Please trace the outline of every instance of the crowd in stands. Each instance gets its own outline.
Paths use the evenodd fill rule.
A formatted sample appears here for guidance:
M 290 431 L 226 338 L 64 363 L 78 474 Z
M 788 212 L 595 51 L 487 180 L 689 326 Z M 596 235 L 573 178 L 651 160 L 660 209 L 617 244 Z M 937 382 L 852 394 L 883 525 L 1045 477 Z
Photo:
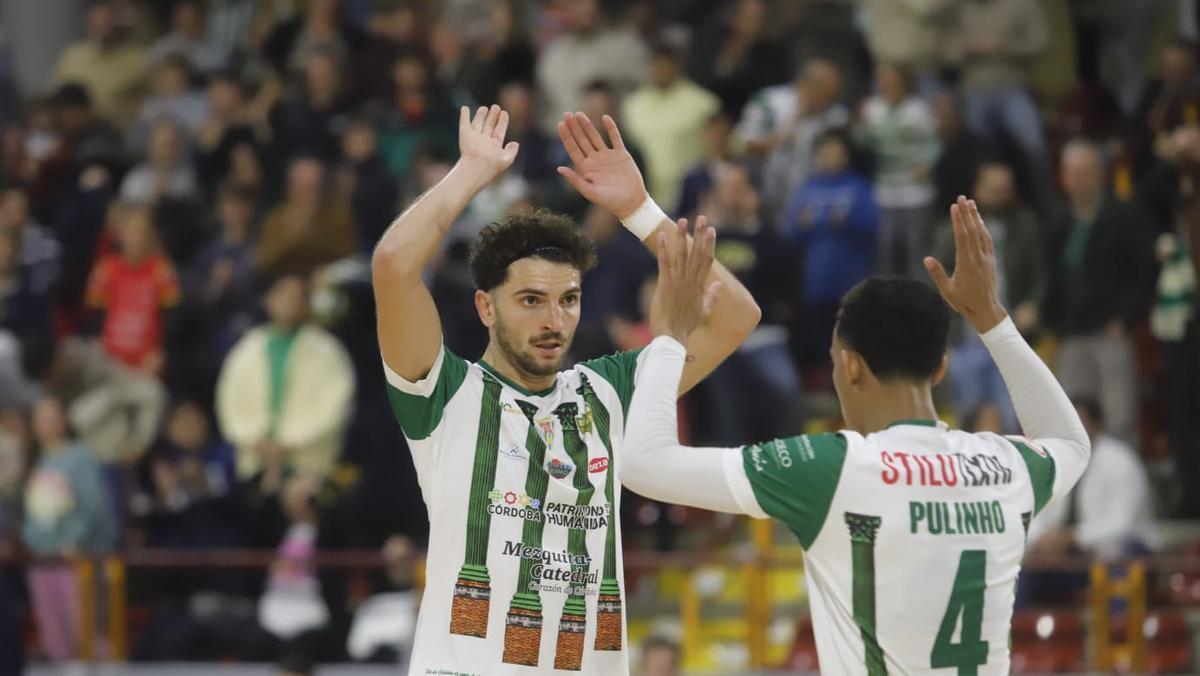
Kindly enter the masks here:
M 565 110 L 614 116 L 655 200 L 674 217 L 707 216 L 718 232 L 717 258 L 742 279 L 764 309 L 761 328 L 684 403 L 688 436 L 698 444 L 734 444 L 837 426 L 827 354 L 840 295 L 870 274 L 925 277 L 923 256 L 954 261 L 947 207 L 959 193 L 976 198 L 996 242 L 1002 297 L 1021 332 L 1043 352 L 1087 416 L 1096 439 L 1096 470 L 1034 536 L 1033 548 L 1120 557 L 1156 546 L 1147 524 L 1155 517 L 1200 518 L 1200 341 L 1195 283 L 1200 257 L 1200 28 L 1192 2 L 985 0 L 173 0 L 47 2 L 64 12 L 47 25 L 38 3 L 6 3 L 0 61 L 0 539 L 9 555 L 32 554 L 27 577 L 7 568 L 8 595 L 31 600 L 45 657 L 68 660 L 77 649 L 69 571 L 58 558 L 137 547 L 275 549 L 278 561 L 267 574 L 144 575 L 130 591 L 159 618 L 133 649 L 134 659 L 258 657 L 317 647 L 313 657 L 365 659 L 404 652 L 363 628 L 354 633 L 344 580 L 314 571 L 314 551 L 379 548 L 391 563 L 358 598 L 378 593 L 375 614 L 411 613 L 412 572 L 404 563 L 427 535 L 424 508 L 400 430 L 390 415 L 375 334 L 368 261 L 374 244 L 399 211 L 443 177 L 456 159 L 458 107 L 500 103 L 521 151 L 513 168 L 472 203 L 427 274 L 450 349 L 469 358 L 482 354 L 488 335 L 475 314 L 467 258 L 474 233 L 511 210 L 534 204 L 570 214 L 597 244 L 601 264 L 585 276 L 583 312 L 571 357 L 581 359 L 647 344 L 646 307 L 655 261 L 614 218 L 576 195 L 555 172 L 568 161 L 552 127 Z M 1003 384 L 978 336 L 962 325 L 954 333 L 948 378 L 937 394 L 946 417 L 966 429 L 1020 432 Z M 694 515 L 629 498 L 624 504 L 627 546 L 674 547 Z M 1108 498 L 1133 482 L 1139 489 L 1118 504 Z M 1047 84 L 1045 62 L 1065 84 Z

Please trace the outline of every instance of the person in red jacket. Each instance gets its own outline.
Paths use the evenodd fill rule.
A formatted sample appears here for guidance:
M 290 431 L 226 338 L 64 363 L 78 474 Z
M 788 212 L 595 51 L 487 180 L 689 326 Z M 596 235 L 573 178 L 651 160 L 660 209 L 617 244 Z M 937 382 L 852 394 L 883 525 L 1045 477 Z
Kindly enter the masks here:
M 87 307 L 103 312 L 101 340 L 106 352 L 117 360 L 137 369 L 160 375 L 165 362 L 163 351 L 165 312 L 179 303 L 181 292 L 173 265 L 160 250 L 154 228 L 152 213 L 148 208 L 131 207 L 124 214 L 115 232 L 119 252 L 107 254 L 100 258 L 93 270 L 86 294 Z

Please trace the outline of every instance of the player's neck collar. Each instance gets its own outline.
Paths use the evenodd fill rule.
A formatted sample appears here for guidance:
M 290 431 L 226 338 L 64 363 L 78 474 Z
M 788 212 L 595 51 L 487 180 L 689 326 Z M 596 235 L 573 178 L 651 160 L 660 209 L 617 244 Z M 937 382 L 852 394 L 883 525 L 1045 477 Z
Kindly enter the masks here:
M 484 370 L 505 385 L 517 391 L 524 396 L 533 397 L 543 397 L 552 393 L 557 388 L 557 377 L 549 387 L 539 391 L 532 391 L 520 384 L 503 375 L 496 369 L 482 359 L 476 363 Z
M 912 426 L 929 427 L 943 429 L 948 429 L 948 425 L 942 421 L 930 419 L 906 419 L 892 422 L 884 428 L 888 429 L 899 426 Z

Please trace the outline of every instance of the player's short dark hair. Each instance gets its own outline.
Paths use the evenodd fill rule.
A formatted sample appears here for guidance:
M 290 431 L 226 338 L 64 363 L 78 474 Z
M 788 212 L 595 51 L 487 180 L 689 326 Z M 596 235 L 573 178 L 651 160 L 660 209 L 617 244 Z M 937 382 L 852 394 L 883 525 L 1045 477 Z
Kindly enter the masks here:
M 480 234 L 472 250 L 470 264 L 473 280 L 477 289 L 489 292 L 506 281 L 509 266 L 517 260 L 532 257 L 569 265 L 583 273 L 596 266 L 597 255 L 593 244 L 569 217 L 553 213 L 545 209 L 519 211 L 485 227 Z
M 913 279 L 874 276 L 860 282 L 842 298 L 837 316 L 836 335 L 848 347 L 861 355 L 874 375 L 881 380 L 930 378 L 936 373 L 947 350 L 951 323 L 951 311 L 937 291 L 927 284 Z

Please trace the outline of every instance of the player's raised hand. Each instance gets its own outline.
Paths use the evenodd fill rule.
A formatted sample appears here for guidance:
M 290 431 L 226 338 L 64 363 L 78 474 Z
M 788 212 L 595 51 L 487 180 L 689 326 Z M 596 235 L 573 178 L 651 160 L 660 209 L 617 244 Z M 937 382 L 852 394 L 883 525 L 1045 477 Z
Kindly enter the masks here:
M 950 207 L 955 243 L 955 259 L 954 276 L 948 276 L 942 264 L 932 257 L 925 257 L 924 264 L 947 303 L 982 334 L 999 324 L 1005 318 L 1006 313 L 998 298 L 997 265 L 992 239 L 974 201 L 959 195 L 958 202 Z
M 460 163 L 476 172 L 485 183 L 490 181 L 511 166 L 517 155 L 519 145 L 515 142 L 503 143 L 509 121 L 508 113 L 496 105 L 489 107 L 480 107 L 472 118 L 469 108 L 465 106 L 460 109 L 459 139 L 460 153 Z
M 655 335 L 669 335 L 686 346 L 688 337 L 705 319 L 710 312 L 721 284 L 717 282 L 705 285 L 714 260 L 715 240 L 715 229 L 709 226 L 705 217 L 701 215 L 697 220 L 694 236 L 689 243 L 686 219 L 679 219 L 673 232 L 657 234 L 659 240 L 657 248 L 658 278 L 650 313 L 650 324 Z
M 608 210 L 619 218 L 625 218 L 634 212 L 648 196 L 641 173 L 624 144 L 620 133 L 613 119 L 607 114 L 601 119 L 613 147 L 608 145 L 588 117 L 582 113 L 567 112 L 556 127 L 573 167 L 558 167 L 558 173 L 591 202 Z

